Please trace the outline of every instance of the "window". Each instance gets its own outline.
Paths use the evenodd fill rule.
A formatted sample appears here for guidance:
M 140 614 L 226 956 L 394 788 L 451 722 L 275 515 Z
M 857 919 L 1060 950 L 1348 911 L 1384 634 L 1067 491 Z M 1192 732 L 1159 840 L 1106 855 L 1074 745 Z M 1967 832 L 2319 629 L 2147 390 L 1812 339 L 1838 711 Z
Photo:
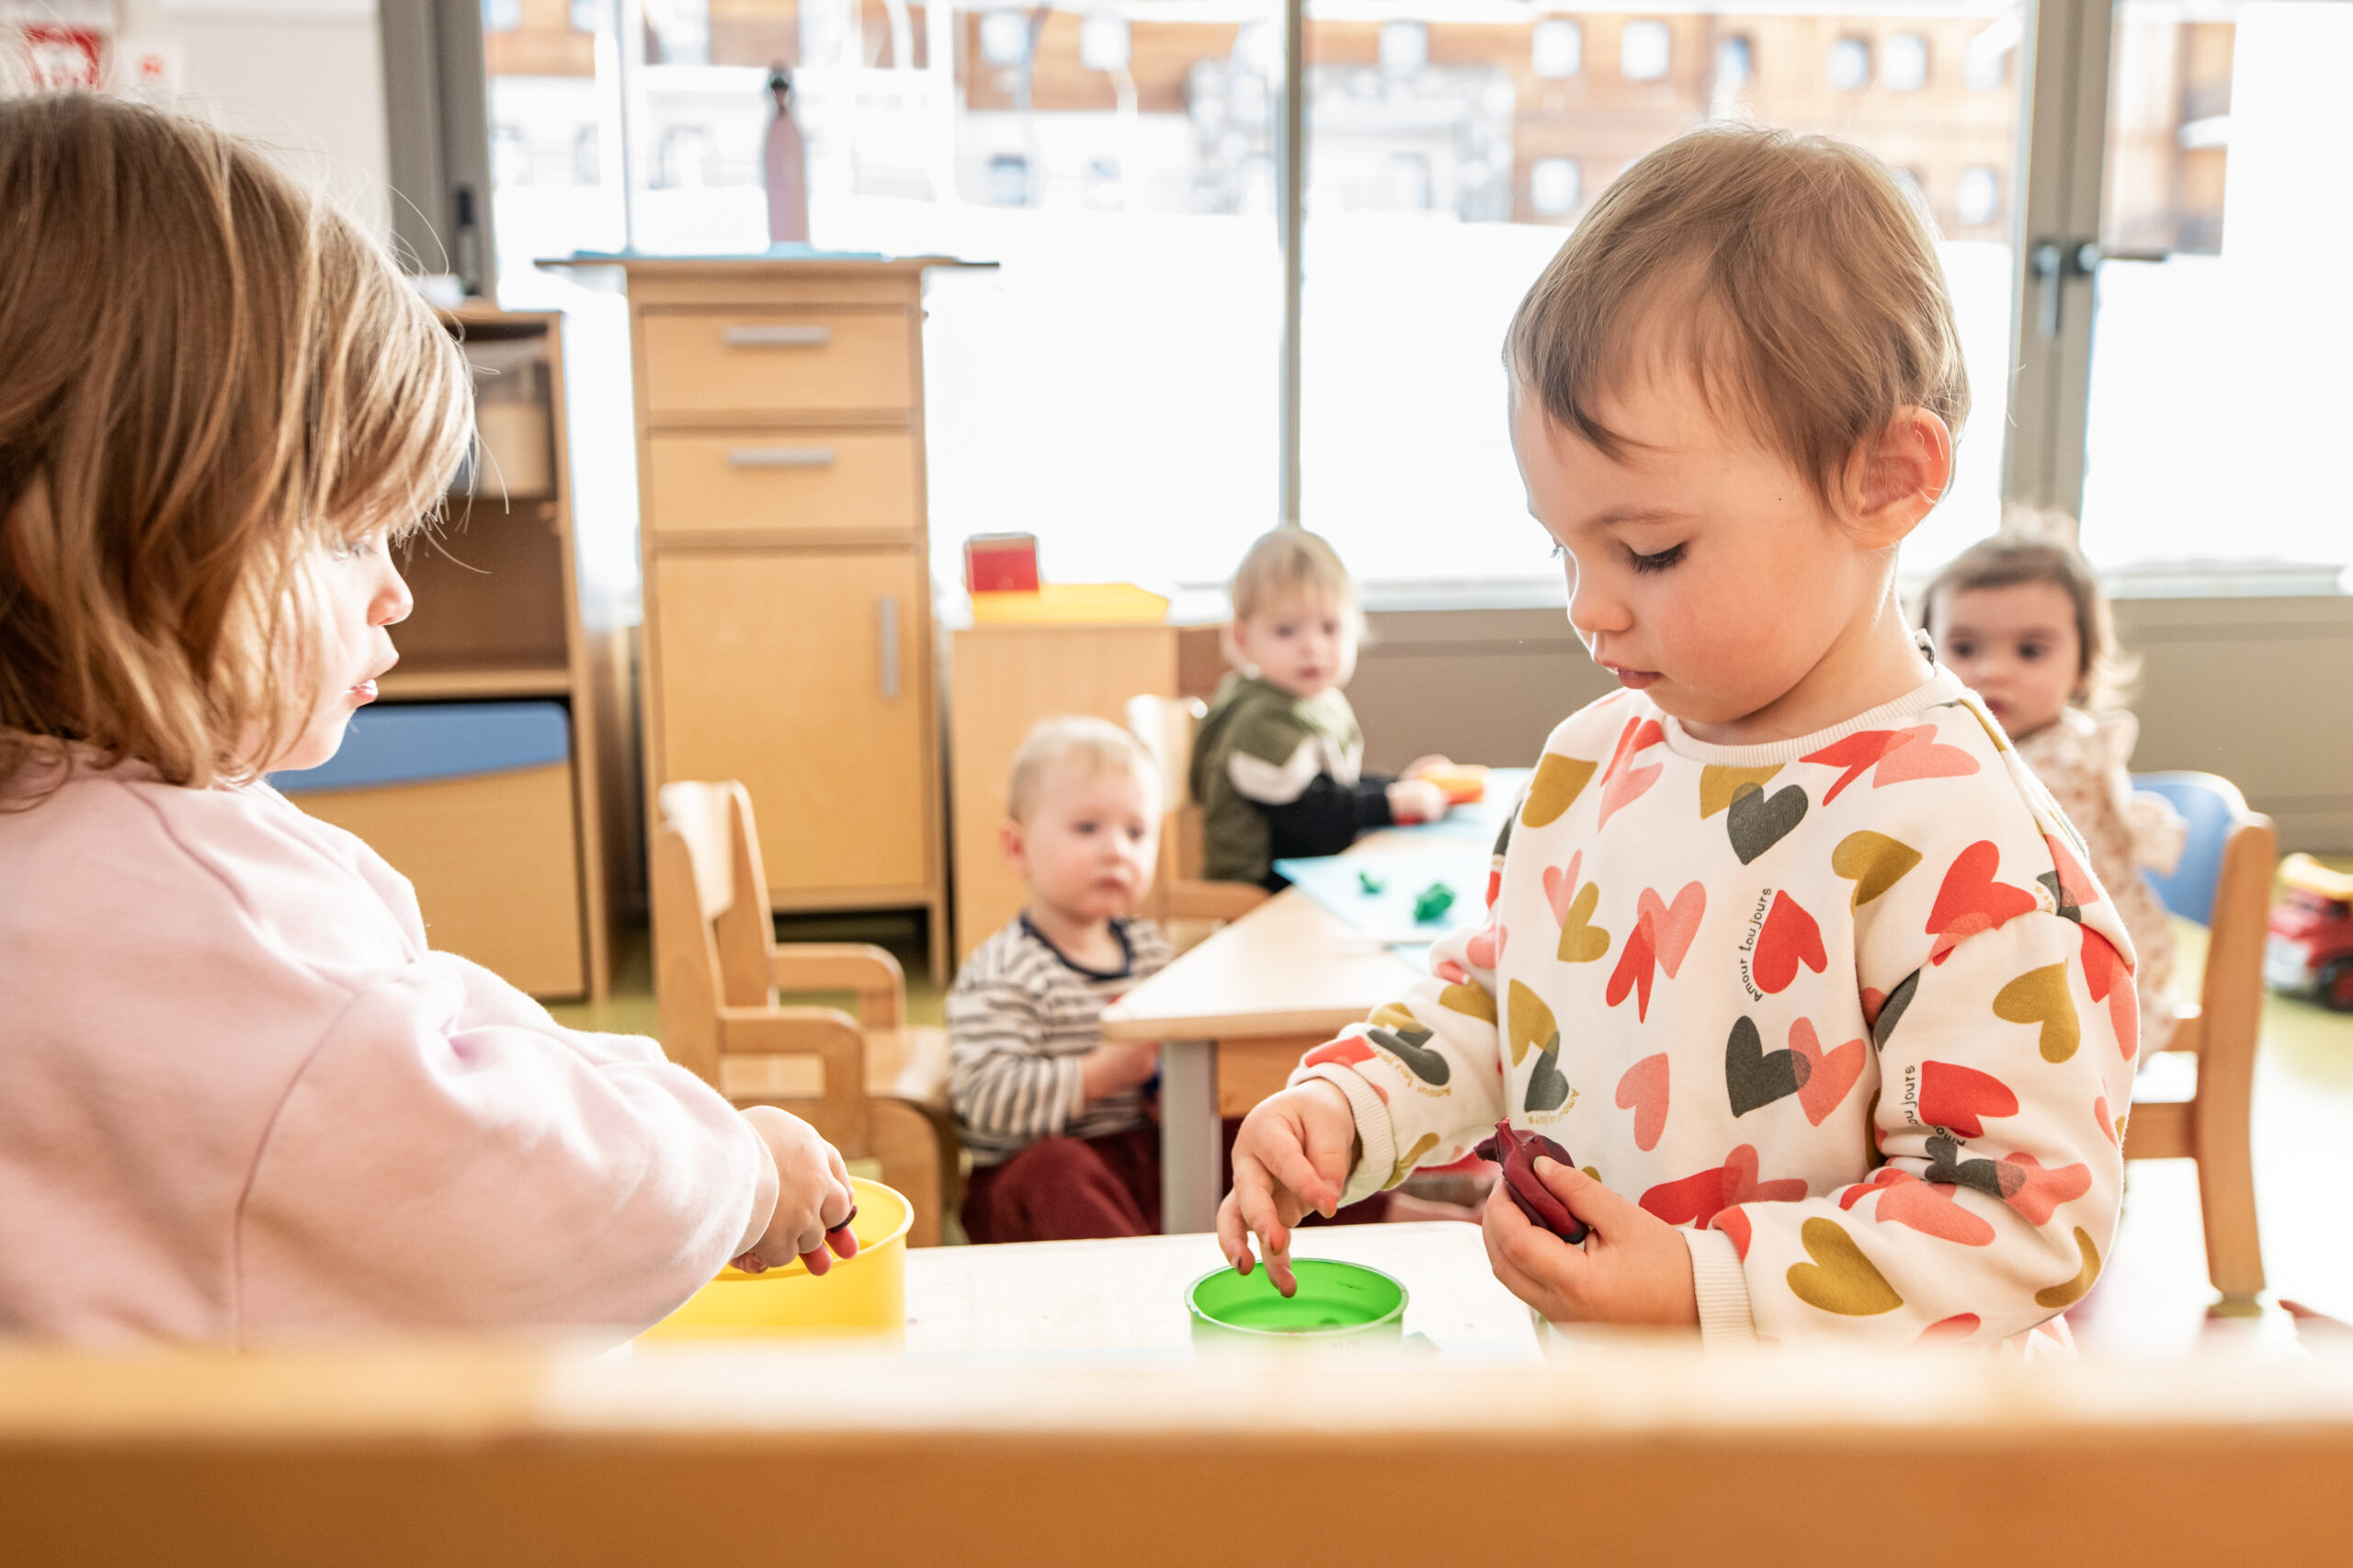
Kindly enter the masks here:
M 1531 30 L 1531 72 L 1536 77 L 1546 79 L 1563 79 L 1576 76 L 1582 69 L 1582 28 L 1576 20 L 1556 17 L 1537 21 Z
M 1382 71 L 1393 74 L 1417 72 L 1428 63 L 1429 38 L 1427 24 L 1414 20 L 1394 20 L 1381 24 L 1378 36 L 1378 58 Z
M 1715 62 L 1716 85 L 1720 91 L 1733 92 L 1748 85 L 1754 74 L 1753 45 L 1749 37 L 1735 34 L 1722 39 L 1717 45 Z
M 1902 32 L 1887 37 L 1881 48 L 1881 80 L 1890 91 L 1910 92 L 1921 90 L 1927 83 L 1929 56 L 1927 38 L 1923 33 Z
M 1019 66 L 1028 57 L 1030 31 L 1029 18 L 1024 13 L 1014 11 L 993 11 L 983 14 L 980 26 L 980 46 L 983 63 L 994 66 Z
M 2342 109 L 2344 61 L 2353 57 L 2353 6 L 2336 4 L 2185 7 L 2122 0 L 2115 7 L 2109 97 L 2108 164 L 2091 335 L 2081 506 L 2083 548 L 2103 568 L 2248 557 L 2341 567 L 2353 559 L 2353 510 L 2333 460 L 2353 422 L 2353 323 L 2341 308 L 2315 306 L 2333 292 L 2329 272 L 2353 238 L 2345 203 L 2318 197 L 2339 187 L 2353 143 Z
M 2010 59 L 2022 43 L 2023 25 L 2018 11 L 2005 12 L 1986 25 L 1972 31 L 1963 49 L 1963 71 L 1965 85 L 1973 93 L 1998 93 L 2010 85 Z
M 1655 20 L 1631 20 L 1624 25 L 1620 43 L 1620 74 L 1628 81 L 1643 82 L 1660 80 L 1667 75 L 1671 62 L 1671 35 L 1665 23 Z
M 1714 114 L 1847 134 L 1949 197 L 1964 166 L 1982 161 L 2006 170 L 2015 138 L 2014 100 L 1924 100 L 1904 116 L 1862 117 L 1869 97 L 1834 92 L 1822 67 L 1830 40 L 1858 27 L 1847 11 L 1812 15 L 1738 11 L 1590 21 L 1604 69 L 1568 93 L 1548 71 L 1569 67 L 1568 17 L 1533 17 L 1518 31 L 1439 4 L 1383 6 L 1371 21 L 1359 0 L 1309 0 L 1306 40 L 1309 123 L 1300 462 L 1302 521 L 1338 541 L 1352 569 L 1371 582 L 1529 578 L 1552 569 L 1529 520 L 1505 422 L 1500 347 L 1512 310 L 1577 219 L 1629 160 Z M 1947 209 L 1937 213 L 1976 399 L 1953 487 L 1905 557 L 1930 567 L 1991 527 L 1999 510 L 2015 265 L 2005 214 L 1963 230 Z M 1382 29 L 1407 19 L 1422 23 L 1430 63 L 1406 79 L 1383 73 Z M 1958 51 L 1987 21 L 1957 0 L 1948 16 L 1906 24 Z
M 1975 227 L 1995 222 L 1999 210 L 2001 186 L 1999 172 L 1989 166 L 1976 165 L 1963 169 L 1955 190 L 1955 214 L 1961 226 Z
M 522 0 L 482 0 L 482 22 L 485 32 L 511 31 L 522 25 Z
M 1087 70 L 1109 73 L 1125 71 L 1129 63 L 1131 44 L 1129 24 L 1124 17 L 1110 15 L 1090 14 L 1082 19 L 1079 37 L 1080 62 Z
M 1870 85 L 1870 47 L 1867 40 L 1859 37 L 1845 36 L 1834 40 L 1829 52 L 1827 68 L 1829 84 L 1833 90 L 1843 92 L 1860 91 Z
M 1580 176 L 1577 163 L 1574 159 L 1553 157 L 1538 160 L 1531 168 L 1529 201 L 1533 213 L 1540 218 L 1556 219 L 1568 216 L 1577 210 L 1580 194 Z

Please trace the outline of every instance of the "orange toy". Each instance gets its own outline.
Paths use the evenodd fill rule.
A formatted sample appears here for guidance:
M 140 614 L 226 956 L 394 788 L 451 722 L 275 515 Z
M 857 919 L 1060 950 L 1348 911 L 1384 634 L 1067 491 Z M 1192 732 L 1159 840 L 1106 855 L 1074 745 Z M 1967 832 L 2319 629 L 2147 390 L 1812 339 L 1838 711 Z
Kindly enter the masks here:
M 1431 771 L 1421 777 L 1441 790 L 1451 807 L 1482 801 L 1485 791 L 1488 768 L 1483 766 L 1457 766 Z

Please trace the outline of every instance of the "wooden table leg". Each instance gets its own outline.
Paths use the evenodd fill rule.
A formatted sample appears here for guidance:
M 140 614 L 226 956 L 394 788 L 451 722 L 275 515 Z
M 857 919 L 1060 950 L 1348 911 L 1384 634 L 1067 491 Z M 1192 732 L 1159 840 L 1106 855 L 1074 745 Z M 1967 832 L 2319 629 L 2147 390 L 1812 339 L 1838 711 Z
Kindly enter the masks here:
M 1209 1040 L 1169 1040 L 1162 1044 L 1163 1232 L 1170 1234 L 1205 1232 L 1214 1229 L 1216 1208 L 1222 1198 L 1220 1170 L 1222 1145 L 1218 1103 L 1216 1043 Z

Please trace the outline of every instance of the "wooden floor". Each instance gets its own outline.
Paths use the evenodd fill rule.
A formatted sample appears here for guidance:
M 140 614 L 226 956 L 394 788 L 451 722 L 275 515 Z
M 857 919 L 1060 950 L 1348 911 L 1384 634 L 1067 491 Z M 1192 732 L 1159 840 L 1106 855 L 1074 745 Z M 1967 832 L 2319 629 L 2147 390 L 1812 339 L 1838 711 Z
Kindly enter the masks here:
M 2209 1319 L 2214 1295 L 2206 1279 L 2194 1168 L 2188 1161 L 2131 1164 L 2122 1228 L 2100 1285 L 2069 1314 L 2079 1346 L 2129 1355 L 2183 1354 L 2205 1338 L 2287 1340 L 2295 1329 L 2277 1301 L 2289 1301 L 2353 1324 L 2353 1215 L 2339 1162 L 2353 1146 L 2353 1015 L 2335 1014 L 2311 1003 L 2274 996 L 2268 999 L 2254 1107 L 2258 1199 L 2269 1294 L 2263 1317 L 2250 1322 Z M 882 916 L 846 926 L 837 920 L 817 927 L 789 921 L 779 932 L 783 939 L 874 939 L 899 950 L 909 975 L 909 1009 L 912 1021 L 939 1023 L 943 987 L 924 974 L 918 931 Z M 552 1007 L 558 1019 L 575 1027 L 652 1034 L 657 1029 L 647 955 L 642 934 L 629 952 L 608 1005 Z M 2181 987 L 2193 992 L 2202 949 L 2202 931 L 2181 924 Z

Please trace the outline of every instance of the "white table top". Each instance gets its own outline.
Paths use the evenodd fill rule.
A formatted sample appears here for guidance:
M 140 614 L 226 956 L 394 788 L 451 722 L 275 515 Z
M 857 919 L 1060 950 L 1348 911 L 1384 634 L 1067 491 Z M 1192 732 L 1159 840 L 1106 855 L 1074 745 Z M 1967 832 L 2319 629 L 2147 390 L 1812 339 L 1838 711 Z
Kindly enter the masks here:
M 1222 1263 L 1213 1236 L 1199 1233 L 1125 1239 L 920 1249 L 907 1254 L 907 1351 L 914 1356 L 1061 1355 L 1160 1358 L 1192 1356 L 1186 1293 L 1192 1281 Z M 1293 1256 L 1336 1258 L 1382 1269 L 1404 1283 L 1410 1293 L 1404 1324 L 1409 1350 L 1430 1348 L 1448 1360 L 1536 1359 L 1540 1355 L 1530 1312 L 1494 1278 L 1477 1225 L 1442 1222 L 1315 1227 L 1297 1233 Z

